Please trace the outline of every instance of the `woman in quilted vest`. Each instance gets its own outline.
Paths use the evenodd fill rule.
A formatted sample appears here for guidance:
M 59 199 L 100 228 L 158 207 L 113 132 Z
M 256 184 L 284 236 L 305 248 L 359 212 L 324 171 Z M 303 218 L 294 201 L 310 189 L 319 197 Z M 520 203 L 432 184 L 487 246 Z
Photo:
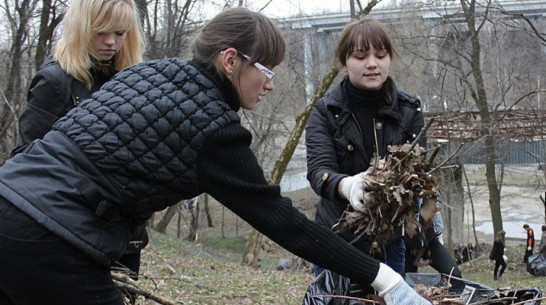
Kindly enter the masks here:
M 145 45 L 138 8 L 133 0 L 73 0 L 63 18 L 63 28 L 61 37 L 56 43 L 53 54 L 46 58 L 32 80 L 28 90 L 26 105 L 19 119 L 19 130 L 16 147 L 12 152 L 12 156 L 20 151 L 33 140 L 41 138 L 51 129 L 53 123 L 96 91 L 116 73 L 124 68 L 142 61 Z M 145 225 L 135 227 L 125 254 L 113 263 L 113 268 L 126 271 L 131 278 L 137 280 L 140 263 L 140 252 L 147 243 L 148 239 Z M 133 294 L 126 293 L 129 299 L 133 299 Z
M 259 231 L 297 256 L 346 276 L 357 282 L 374 287 L 388 305 L 431 304 L 420 296 L 392 269 L 353 247 L 329 230 L 308 219 L 293 206 L 289 198 L 282 197 L 278 185 L 269 185 L 250 147 L 251 133 L 241 126 L 238 110 L 255 108 L 274 87 L 273 68 L 283 61 L 286 45 L 278 27 L 264 15 L 242 8 L 224 10 L 207 23 L 195 39 L 192 61 L 171 58 L 148 61 L 128 67 L 55 123 L 52 129 L 41 139 L 34 141 L 0 168 L 0 304 L 100 304 L 123 305 L 122 295 L 112 281 L 109 264 L 124 252 L 132 227 L 143 223 L 155 212 L 202 193 L 208 193 Z

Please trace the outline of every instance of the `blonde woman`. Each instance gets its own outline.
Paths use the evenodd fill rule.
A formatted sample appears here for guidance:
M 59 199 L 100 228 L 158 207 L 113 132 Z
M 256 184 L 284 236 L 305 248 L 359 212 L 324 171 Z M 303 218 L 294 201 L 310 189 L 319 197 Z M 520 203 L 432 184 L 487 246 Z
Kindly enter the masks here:
M 142 60 L 145 44 L 144 38 L 140 25 L 139 13 L 134 0 L 73 0 L 64 17 L 62 35 L 55 46 L 53 55 L 47 57 L 31 81 L 27 96 L 27 103 L 19 119 L 19 130 L 16 147 L 13 151 L 12 156 L 24 150 L 27 145 L 36 139 L 41 139 L 51 128 L 54 122 L 80 103 L 88 98 L 119 71 Z M 127 247 L 127 252 L 113 264 L 113 266 L 131 270 L 130 276 L 136 280 L 140 263 L 140 252 L 148 240 L 144 225 L 134 226 L 133 237 Z M 133 301 L 132 295 L 126 294 Z
M 63 30 L 62 35 L 56 44 L 53 55 L 48 56 L 33 78 L 27 93 L 27 103 L 19 119 L 19 131 L 16 147 L 12 154 L 17 153 L 33 140 L 41 138 L 49 131 L 55 121 L 97 90 L 117 72 L 141 61 L 145 47 L 144 37 L 140 25 L 139 12 L 133 0 L 73 0 L 63 19 Z

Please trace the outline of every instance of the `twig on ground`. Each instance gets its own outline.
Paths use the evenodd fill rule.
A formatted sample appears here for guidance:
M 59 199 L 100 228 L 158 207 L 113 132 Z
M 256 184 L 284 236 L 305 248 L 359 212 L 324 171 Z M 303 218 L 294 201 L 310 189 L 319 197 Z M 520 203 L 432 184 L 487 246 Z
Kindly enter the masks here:
M 112 277 L 114 280 L 115 284 L 119 287 L 137 295 L 143 296 L 144 298 L 152 300 L 160 304 L 167 305 L 176 305 L 176 303 L 163 297 L 152 292 L 147 291 L 146 289 L 141 287 L 138 282 L 133 280 L 126 275 L 117 273 L 112 271 Z

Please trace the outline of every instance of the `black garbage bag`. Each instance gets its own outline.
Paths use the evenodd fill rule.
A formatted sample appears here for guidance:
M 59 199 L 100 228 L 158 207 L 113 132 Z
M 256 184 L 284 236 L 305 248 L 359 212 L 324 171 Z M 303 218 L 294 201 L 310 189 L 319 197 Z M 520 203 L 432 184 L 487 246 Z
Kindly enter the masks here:
M 546 276 L 546 259 L 541 253 L 537 253 L 532 255 L 528 258 L 527 269 L 527 271 L 531 274 L 535 276 Z
M 360 285 L 356 284 L 351 284 L 349 278 L 345 277 L 326 269 L 309 285 L 301 305 L 372 305 L 373 303 L 357 300 L 358 299 L 366 299 L 366 295 L 374 290 L 370 287 L 367 289 Z
M 469 295 L 469 299 L 467 304 L 482 301 L 488 301 L 487 305 L 507 305 L 519 302 L 530 301 L 521 304 L 526 305 L 540 305 L 541 301 L 534 300 L 542 297 L 542 292 L 537 288 L 511 290 L 509 289 L 498 290 L 482 284 L 460 278 L 438 273 L 407 273 L 405 277 L 406 281 L 412 288 L 419 284 L 429 287 L 447 287 L 449 284 L 448 295 L 458 295 L 462 296 Z M 348 278 L 329 271 L 325 270 L 310 284 L 305 294 L 302 305 L 371 305 L 374 303 L 363 301 L 371 299 L 370 294 L 373 294 L 373 288 L 350 283 Z

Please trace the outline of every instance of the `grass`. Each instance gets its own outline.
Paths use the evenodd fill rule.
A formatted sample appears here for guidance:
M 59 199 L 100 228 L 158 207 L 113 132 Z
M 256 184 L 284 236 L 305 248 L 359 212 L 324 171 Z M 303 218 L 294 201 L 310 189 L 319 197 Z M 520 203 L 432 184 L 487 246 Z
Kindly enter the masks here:
M 311 273 L 277 271 L 271 265 L 257 269 L 240 265 L 245 240 L 240 237 L 214 238 L 207 238 L 197 244 L 176 238 L 172 236 L 152 233 L 151 242 L 143 252 L 143 258 L 140 283 L 148 290 L 179 304 L 300 304 L 306 289 L 313 277 Z M 149 300 L 140 300 L 138 304 L 158 304 Z M 270 255 L 271 262 L 275 256 L 283 252 L 278 250 L 276 255 Z
M 143 252 L 140 284 L 147 289 L 177 304 L 205 304 L 209 305 L 222 304 L 262 304 L 275 305 L 300 304 L 307 288 L 313 277 L 311 272 L 275 271 L 276 263 L 280 258 L 290 258 L 290 254 L 275 245 L 269 252 L 262 251 L 263 261 L 267 262 L 258 269 L 242 266 L 240 262 L 244 248 L 244 237 L 207 237 L 195 243 L 167 235 L 151 232 L 151 243 Z M 459 266 L 463 274 L 464 279 L 480 283 L 495 288 L 511 287 L 515 289 L 538 287 L 541 291 L 546 292 L 546 278 L 533 276 L 525 271 L 525 265 L 521 262 L 523 254 L 523 247 L 512 246 L 506 248 L 506 253 L 509 258 L 508 267 L 501 281 L 493 281 L 493 262 L 488 260 L 487 255 L 482 255 Z M 137 304 L 146 305 L 159 304 L 153 301 L 140 299 Z M 425 273 L 436 273 L 432 268 L 426 267 L 419 271 Z

